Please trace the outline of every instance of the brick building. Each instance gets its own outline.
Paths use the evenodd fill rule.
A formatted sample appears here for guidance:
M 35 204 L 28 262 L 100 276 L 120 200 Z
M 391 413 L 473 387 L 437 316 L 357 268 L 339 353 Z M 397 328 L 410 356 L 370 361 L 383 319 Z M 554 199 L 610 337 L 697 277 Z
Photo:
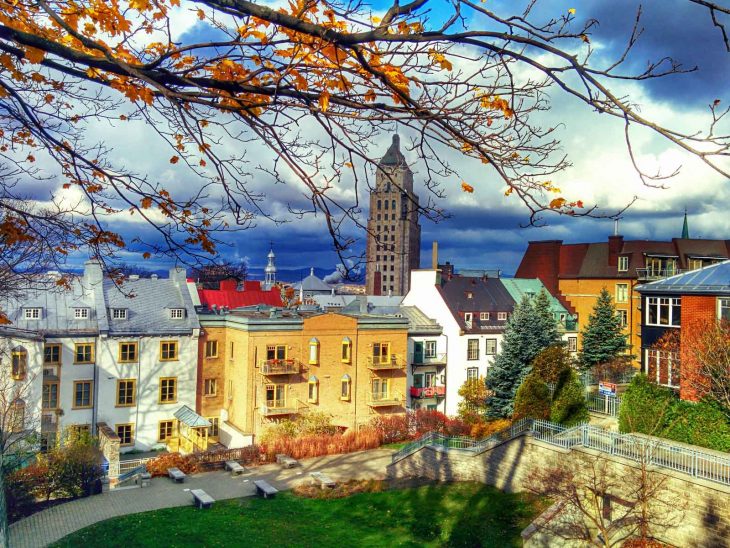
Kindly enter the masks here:
M 626 240 L 620 235 L 609 236 L 606 242 L 565 244 L 561 240 L 531 241 L 515 274 L 517 278 L 536 278 L 577 317 L 579 331 L 585 327 L 601 289 L 605 287 L 611 294 L 624 326 L 632 354 L 639 360 L 639 351 L 642 347 L 641 330 L 640 296 L 636 289 L 637 285 L 665 278 L 700 268 L 728 259 L 730 255 L 730 240 L 690 239 L 685 223 L 684 238 L 675 238 L 670 241 Z
M 642 369 L 653 382 L 679 390 L 681 399 L 696 400 L 697 394 L 690 382 L 694 365 L 688 347 L 703 322 L 718 320 L 730 322 L 730 260 L 707 267 L 638 286 L 636 291 L 641 295 L 643 318 L 641 332 L 641 359 Z M 655 344 L 670 330 L 679 331 L 679 353 L 664 349 L 656 348 Z
M 376 173 L 376 187 L 371 192 L 368 225 L 366 279 L 366 290 L 368 295 L 405 295 L 408 291 L 411 270 L 420 268 L 420 234 L 418 197 L 413 193 L 413 175 L 400 149 L 399 135 L 395 134 L 391 145 L 379 163 Z

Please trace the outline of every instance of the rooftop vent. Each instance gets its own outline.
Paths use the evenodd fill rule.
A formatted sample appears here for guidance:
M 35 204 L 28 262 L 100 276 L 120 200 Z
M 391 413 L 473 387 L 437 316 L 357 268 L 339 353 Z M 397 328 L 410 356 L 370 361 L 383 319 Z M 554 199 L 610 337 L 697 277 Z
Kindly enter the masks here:
M 129 275 L 129 280 L 138 280 L 140 276 L 137 274 L 133 274 Z

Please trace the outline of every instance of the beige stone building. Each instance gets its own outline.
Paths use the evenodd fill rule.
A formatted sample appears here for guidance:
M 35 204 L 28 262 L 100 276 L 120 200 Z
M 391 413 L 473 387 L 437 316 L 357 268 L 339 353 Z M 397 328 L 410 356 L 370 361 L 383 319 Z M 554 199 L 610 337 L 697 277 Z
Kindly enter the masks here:
M 328 313 L 299 313 L 287 310 L 251 308 L 220 314 L 200 314 L 201 326 L 197 411 L 214 425 L 210 436 L 228 447 L 261 434 L 272 423 L 313 411 L 331 414 L 333 424 L 344 428 L 355 428 L 368 423 L 378 415 L 405 412 L 407 341 L 409 323 L 406 318 Z
M 419 268 L 420 244 L 420 234 L 418 197 L 413 193 L 413 174 L 400 150 L 399 137 L 395 134 L 391 145 L 381 160 L 376 173 L 376 186 L 370 196 L 367 245 L 366 289 L 368 295 L 404 295 L 408 292 L 411 270 Z

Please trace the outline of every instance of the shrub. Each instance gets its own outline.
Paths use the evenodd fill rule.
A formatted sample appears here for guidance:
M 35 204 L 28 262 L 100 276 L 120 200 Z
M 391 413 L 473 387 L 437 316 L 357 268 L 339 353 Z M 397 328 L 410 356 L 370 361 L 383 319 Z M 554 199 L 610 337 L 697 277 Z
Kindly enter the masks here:
M 583 386 L 574 370 L 568 368 L 561 375 L 556 388 L 550 414 L 550 420 L 567 426 L 571 426 L 588 421 L 589 415 Z
M 17 470 L 9 474 L 4 480 L 7 512 L 9 521 L 13 522 L 31 513 L 32 510 L 36 504 L 36 497 L 40 495 L 45 495 L 45 485 L 47 482 L 47 469 L 43 466 L 37 464 L 33 464 L 25 468 Z
M 410 432 L 417 438 L 418 438 L 431 431 L 446 433 L 450 426 L 457 430 L 461 427 L 461 422 L 453 422 L 444 414 L 438 411 L 432 410 L 426 410 L 420 409 L 413 411 L 408 411 L 407 414 Z
M 481 376 L 480 378 L 468 379 L 459 389 L 458 393 L 461 398 L 458 404 L 458 416 L 465 422 L 472 424 L 484 418 L 486 414 L 487 408 L 486 400 L 489 395 L 485 379 Z
M 394 443 L 412 439 L 412 434 L 409 427 L 408 414 L 399 414 L 397 415 L 381 415 L 377 417 L 371 422 L 371 426 L 377 431 L 381 439 L 383 444 Z
M 262 444 L 261 450 L 267 461 L 273 462 L 277 454 L 286 454 L 296 459 L 306 458 L 326 455 L 346 453 L 376 448 L 381 445 L 381 434 L 375 428 L 367 427 L 356 432 L 351 431 L 329 435 L 307 436 L 296 438 L 281 438 Z
M 706 401 L 696 403 L 678 400 L 671 406 L 667 415 L 666 424 L 662 431 L 662 436 L 674 440 L 726 452 L 730 451 L 730 422 L 720 406 L 716 402 Z
M 299 416 L 293 420 L 286 419 L 271 425 L 263 434 L 261 438 L 262 442 L 269 442 L 281 438 L 292 438 L 301 436 L 320 435 L 330 435 L 338 432 L 338 427 L 331 423 L 332 416 L 323 412 L 311 412 Z
M 562 372 L 566 369 L 570 367 L 571 359 L 567 349 L 561 345 L 554 345 L 548 347 L 541 351 L 533 361 L 531 371 L 537 378 L 545 383 L 557 383 Z
M 147 471 L 154 477 L 164 476 L 168 476 L 167 469 L 175 467 L 187 474 L 192 474 L 198 471 L 198 467 L 194 455 L 188 455 L 184 456 L 178 453 L 168 453 L 156 457 L 150 460 L 146 464 Z
M 670 389 L 662 387 L 650 382 L 645 374 L 637 374 L 633 379 L 622 396 L 622 400 L 619 412 L 619 431 L 624 432 L 637 432 L 652 435 L 659 435 L 665 428 L 668 412 L 677 398 Z
M 608 362 L 594 366 L 591 371 L 596 379 L 600 381 L 606 381 L 614 383 L 626 382 L 624 380 L 629 373 L 634 369 L 628 358 L 624 356 L 620 356 Z
M 515 396 L 513 420 L 518 420 L 523 418 L 548 419 L 551 414 L 551 397 L 549 388 L 537 371 L 533 370 L 525 379 L 518 389 Z
M 511 421 L 507 419 L 497 419 L 495 420 L 478 422 L 472 425 L 470 431 L 470 437 L 477 439 L 482 439 L 490 436 L 511 426 Z

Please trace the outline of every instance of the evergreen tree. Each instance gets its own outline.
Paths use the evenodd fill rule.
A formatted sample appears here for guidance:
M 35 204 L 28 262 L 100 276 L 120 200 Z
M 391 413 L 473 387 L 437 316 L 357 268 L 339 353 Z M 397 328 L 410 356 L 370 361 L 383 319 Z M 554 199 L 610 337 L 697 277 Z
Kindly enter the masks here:
M 605 363 L 621 357 L 628 348 L 627 338 L 623 331 L 620 318 L 616 315 L 616 311 L 610 294 L 604 286 L 594 307 L 593 313 L 589 317 L 588 323 L 582 332 L 582 345 L 579 357 L 579 361 L 583 369 L 587 370 L 596 365 Z
M 589 412 L 587 406 L 585 395 L 585 389 L 574 369 L 566 369 L 562 373 L 554 394 L 550 415 L 550 421 L 569 426 L 573 426 L 589 420 Z
M 532 361 L 546 347 L 556 343 L 558 336 L 556 324 L 549 307 L 549 301 L 546 295 L 541 295 L 534 302 L 526 295 L 516 306 L 506 325 L 501 351 L 496 357 L 490 368 L 487 379 L 487 388 L 492 392 L 487 401 L 489 417 L 508 417 L 512 415 L 515 392 L 530 371 Z M 543 301 L 548 301 L 547 307 Z
M 533 371 L 525 379 L 519 387 L 515 395 L 513 419 L 516 420 L 524 418 L 543 419 L 547 420 L 550 416 L 551 410 L 551 400 L 549 387 L 540 377 L 537 373 Z

